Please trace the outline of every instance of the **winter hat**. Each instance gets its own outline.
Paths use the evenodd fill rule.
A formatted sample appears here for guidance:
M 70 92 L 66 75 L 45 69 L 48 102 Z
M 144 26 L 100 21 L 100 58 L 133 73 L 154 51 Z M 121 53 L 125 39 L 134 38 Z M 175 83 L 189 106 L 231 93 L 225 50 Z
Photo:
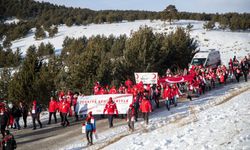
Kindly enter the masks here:
M 112 102 L 112 97 L 110 97 L 109 100 L 109 102 Z
M 91 110 L 88 114 L 92 116 L 92 112 Z

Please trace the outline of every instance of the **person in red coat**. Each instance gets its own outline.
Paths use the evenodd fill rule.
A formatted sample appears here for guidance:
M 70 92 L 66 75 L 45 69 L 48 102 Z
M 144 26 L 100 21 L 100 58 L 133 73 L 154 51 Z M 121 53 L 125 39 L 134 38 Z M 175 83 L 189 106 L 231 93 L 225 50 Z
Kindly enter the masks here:
M 94 87 L 93 90 L 94 95 L 98 95 L 100 89 L 100 85 L 99 82 L 96 82 Z
M 114 86 L 110 89 L 109 94 L 117 94 L 117 91 L 115 86 Z
M 63 119 L 62 126 L 65 126 L 63 127 L 68 126 L 69 126 L 69 122 L 67 118 L 68 112 L 69 114 L 70 104 L 67 102 L 67 98 L 65 96 L 64 99 L 60 106 L 62 108 L 60 108 L 62 115 Z
M 145 97 L 147 96 L 143 96 L 143 98 L 142 102 L 140 106 L 140 109 L 143 114 L 143 117 L 146 124 L 148 125 L 148 123 L 149 113 L 152 112 L 152 107 L 150 101 Z
M 63 122 L 63 118 L 61 108 L 62 108 L 62 104 L 64 100 L 63 101 L 63 97 L 59 97 L 59 102 L 57 102 L 57 108 L 60 114 L 61 121 L 61 125 Z
M 167 85 L 163 92 L 163 99 L 165 99 L 165 104 L 167 109 L 170 110 L 170 102 L 172 99 L 172 92 L 170 86 Z
M 128 89 L 130 87 L 131 88 L 133 84 L 133 83 L 129 78 L 125 81 L 125 85 Z
M 56 110 L 57 112 L 57 101 L 53 98 L 55 97 L 51 97 L 50 99 L 49 106 L 49 119 L 48 124 L 51 124 L 51 120 L 52 114 L 54 117 L 55 123 L 57 123 Z
M 108 115 L 109 126 L 110 128 L 113 127 L 113 120 L 114 114 L 115 112 L 117 116 L 118 114 L 118 112 L 116 104 L 112 99 L 112 97 L 110 97 L 108 102 L 106 103 L 103 113 L 104 115 L 106 111 Z

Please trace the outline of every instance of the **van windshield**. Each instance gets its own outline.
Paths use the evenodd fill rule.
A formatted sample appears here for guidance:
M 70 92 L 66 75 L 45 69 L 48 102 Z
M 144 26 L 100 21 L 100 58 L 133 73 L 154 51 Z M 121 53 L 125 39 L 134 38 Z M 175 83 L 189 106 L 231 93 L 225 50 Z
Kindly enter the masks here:
M 194 58 L 191 65 L 204 65 L 204 64 L 206 60 L 206 58 Z

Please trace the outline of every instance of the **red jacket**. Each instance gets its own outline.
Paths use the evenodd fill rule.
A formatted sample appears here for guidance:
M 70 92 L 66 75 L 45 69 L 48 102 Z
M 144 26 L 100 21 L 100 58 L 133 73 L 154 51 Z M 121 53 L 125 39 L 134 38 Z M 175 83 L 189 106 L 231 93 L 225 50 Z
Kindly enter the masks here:
M 109 92 L 109 94 L 117 94 L 117 89 L 116 91 L 115 87 L 112 87 Z
M 172 93 L 170 88 L 166 89 L 164 89 L 163 94 L 163 99 L 167 99 L 168 100 L 172 99 Z
M 152 111 L 152 107 L 149 101 L 150 100 L 144 99 L 143 99 L 141 104 L 140 107 L 141 112 L 146 113 L 147 112 L 151 112 Z
M 76 106 L 77 102 L 77 97 L 74 97 L 72 100 L 73 107 L 74 106 Z
M 54 100 L 53 100 L 49 102 L 49 112 L 55 112 L 57 109 L 57 102 Z
M 178 87 L 176 87 L 172 89 L 172 94 L 173 96 L 180 95 L 180 93 Z
M 103 113 L 104 115 L 107 110 L 107 113 L 112 115 L 112 113 L 113 115 L 115 111 L 118 116 L 118 112 L 117 108 L 116 103 L 112 102 L 108 102 L 105 107 Z
M 60 106 L 61 106 L 61 109 L 60 109 L 62 113 L 68 113 L 70 108 L 70 104 L 69 103 L 64 101 L 65 102 L 62 102 Z

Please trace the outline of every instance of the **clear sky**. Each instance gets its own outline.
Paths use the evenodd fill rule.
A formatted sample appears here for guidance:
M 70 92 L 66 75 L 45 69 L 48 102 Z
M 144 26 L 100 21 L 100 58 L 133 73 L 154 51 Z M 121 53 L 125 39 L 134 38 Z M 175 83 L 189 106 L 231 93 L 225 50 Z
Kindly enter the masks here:
M 241 13 L 246 12 L 250 13 L 250 0 L 35 0 L 38 1 L 44 1 L 52 3 L 59 5 L 71 6 L 74 7 L 89 8 L 93 10 L 105 10 L 109 9 L 122 10 L 141 10 L 160 11 L 164 10 L 169 4 L 171 4 L 175 5 L 178 10 L 178 11 L 197 12 L 216 13 L 216 12 L 220 13 L 231 12 L 237 12 Z

